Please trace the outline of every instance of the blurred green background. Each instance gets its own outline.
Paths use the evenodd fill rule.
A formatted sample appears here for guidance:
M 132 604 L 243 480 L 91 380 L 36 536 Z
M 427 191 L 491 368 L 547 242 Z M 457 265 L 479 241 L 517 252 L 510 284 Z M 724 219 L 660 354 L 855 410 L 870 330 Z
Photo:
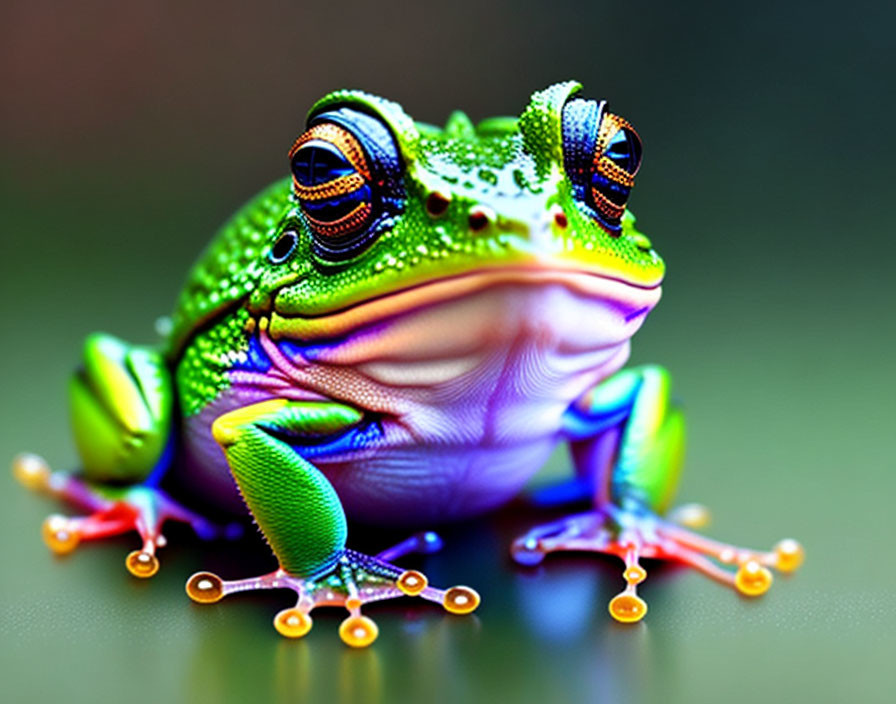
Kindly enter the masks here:
M 169 312 L 185 271 L 219 223 L 259 187 L 286 172 L 286 153 L 312 101 L 336 87 L 358 87 L 395 99 L 418 119 L 438 123 L 457 107 L 477 118 L 520 111 L 532 91 L 574 76 L 634 123 L 643 138 L 646 158 L 630 205 L 670 267 L 663 301 L 635 339 L 633 360 L 661 362 L 673 371 L 690 419 L 690 450 L 679 497 L 704 502 L 714 510 L 713 536 L 763 547 L 788 534 L 803 540 L 809 557 L 803 569 L 756 601 L 745 600 L 689 571 L 654 567 L 643 591 L 651 610 L 644 624 L 620 628 L 606 614 L 606 602 L 622 586 L 618 564 L 577 555 L 550 559 L 538 570 L 520 570 L 507 559 L 510 539 L 542 516 L 522 505 L 446 531 L 447 550 L 417 562 L 436 583 L 473 583 L 485 598 L 476 617 L 459 619 L 411 601 L 370 609 L 382 628 L 379 642 L 365 653 L 346 650 L 335 633 L 342 614 L 321 614 L 303 642 L 285 642 L 269 621 L 291 598 L 278 592 L 197 608 L 183 595 L 184 578 L 201 567 L 240 573 L 269 563 L 252 542 L 235 548 L 201 546 L 185 534 L 162 553 L 162 572 L 147 584 L 126 575 L 122 557 L 137 544 L 131 537 L 83 548 L 65 560 L 52 559 L 38 537 L 42 517 L 59 507 L 0 476 L 0 692 L 8 702 L 178 701 L 505 701 L 824 702 L 893 701 L 896 612 L 891 507 L 895 488 L 893 265 L 894 8 L 888 3 L 486 2 L 396 3 L 81 2 L 6 0 L 0 7 L 0 296 L 5 344 L 0 372 L 0 458 L 24 449 L 42 452 L 56 468 L 76 461 L 67 426 L 65 383 L 86 332 L 101 328 L 134 341 L 152 341 L 155 317 Z M 375 550 L 394 536 L 366 536 Z M 567 460 L 559 454 L 550 471 L 561 473 Z

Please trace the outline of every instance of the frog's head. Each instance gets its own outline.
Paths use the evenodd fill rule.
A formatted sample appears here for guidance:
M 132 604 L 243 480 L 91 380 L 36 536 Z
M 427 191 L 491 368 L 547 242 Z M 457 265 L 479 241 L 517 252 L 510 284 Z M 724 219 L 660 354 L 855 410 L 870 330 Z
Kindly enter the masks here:
M 427 288 L 426 284 L 441 283 L 441 295 L 456 295 L 494 280 L 563 281 L 606 299 L 619 295 L 640 318 L 658 301 L 664 265 L 625 207 L 641 157 L 640 139 L 628 122 L 608 110 L 605 102 L 577 98 L 579 85 L 569 81 L 536 93 L 519 118 L 492 118 L 474 126 L 463 113 L 454 113 L 442 129 L 412 121 L 397 104 L 357 91 L 337 91 L 317 102 L 309 113 L 307 127 L 289 151 L 292 176 L 291 206 L 268 240 L 265 269 L 249 306 L 273 311 L 272 326 L 295 335 L 315 334 L 323 321 L 367 303 Z

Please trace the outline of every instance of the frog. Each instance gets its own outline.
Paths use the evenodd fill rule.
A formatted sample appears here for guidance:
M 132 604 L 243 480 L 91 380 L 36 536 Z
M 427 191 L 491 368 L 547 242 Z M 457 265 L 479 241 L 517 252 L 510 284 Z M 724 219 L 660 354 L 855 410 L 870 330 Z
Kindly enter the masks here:
M 534 93 L 518 117 L 492 117 L 474 124 L 464 112 L 454 111 L 442 127 L 414 120 L 395 102 L 358 90 L 336 90 L 312 104 L 303 130 L 288 151 L 289 174 L 261 191 L 223 225 L 189 273 L 160 346 L 132 345 L 104 332 L 90 335 L 68 389 L 73 430 L 81 465 L 74 471 L 53 471 L 40 456 L 25 453 L 14 460 L 14 473 L 24 484 L 82 508 L 81 516 L 51 515 L 42 526 L 44 541 L 56 553 L 70 553 L 80 542 L 136 531 L 143 545 L 126 556 L 126 569 L 138 579 L 157 573 L 165 522 L 184 522 L 203 539 L 234 537 L 251 519 L 279 563 L 275 572 L 226 580 L 206 570 L 188 578 L 186 593 L 198 603 L 212 603 L 236 592 L 282 588 L 294 590 L 297 604 L 276 614 L 273 626 L 286 638 L 308 634 L 314 607 L 335 605 L 348 611 L 338 633 L 348 646 L 365 647 L 377 639 L 378 626 L 361 608 L 374 601 L 417 595 L 459 615 L 473 612 L 481 601 L 473 587 L 436 588 L 422 572 L 395 565 L 406 554 L 431 552 L 442 546 L 433 526 L 486 514 L 520 495 L 557 447 L 567 445 L 572 454 L 572 476 L 531 495 L 535 504 L 554 506 L 586 501 L 589 508 L 532 528 L 509 546 L 514 561 L 531 567 L 555 552 L 586 551 L 621 558 L 624 588 L 607 604 L 612 619 L 639 623 L 648 609 L 637 588 L 648 575 L 641 561 L 652 558 L 683 563 L 747 596 L 759 596 L 772 584 L 772 569 L 792 573 L 804 559 L 801 544 L 788 538 L 766 551 L 714 541 L 698 532 L 707 515 L 700 505 L 671 508 L 682 468 L 686 426 L 668 371 L 659 365 L 627 366 L 632 338 L 660 298 L 666 265 L 627 207 L 642 156 L 642 140 L 630 122 L 568 80 Z M 410 538 L 373 556 L 348 548 L 348 516 L 357 524 L 406 526 Z

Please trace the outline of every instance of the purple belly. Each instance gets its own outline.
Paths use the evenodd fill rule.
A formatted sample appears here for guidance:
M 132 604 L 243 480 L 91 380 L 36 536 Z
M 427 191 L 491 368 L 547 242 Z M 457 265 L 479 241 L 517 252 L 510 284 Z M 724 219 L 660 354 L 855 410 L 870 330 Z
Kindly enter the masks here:
M 234 365 L 226 374 L 230 385 L 200 413 L 184 420 L 185 461 L 180 481 L 209 502 L 233 513 L 245 512 L 223 454 L 211 436 L 211 424 L 223 413 L 273 398 L 338 402 L 363 410 L 380 420 L 383 435 L 360 449 L 336 450 L 310 459 L 330 479 L 349 517 L 366 522 L 421 525 L 466 518 L 486 511 L 512 498 L 543 464 L 562 437 L 563 416 L 572 402 L 626 363 L 629 338 L 641 321 L 629 318 L 629 307 L 556 282 L 542 285 L 504 284 L 384 319 L 371 320 L 345 336 L 319 344 L 269 336 L 266 326 L 259 326 L 246 363 Z M 603 282 L 609 288 L 622 284 Z
M 537 441 L 506 443 L 501 445 L 469 446 L 453 444 L 430 445 L 412 442 L 403 426 L 384 423 L 384 438 L 377 447 L 350 454 L 314 458 L 313 463 L 331 480 L 350 519 L 374 524 L 426 526 L 447 521 L 459 520 L 484 513 L 506 502 L 518 493 L 528 480 L 544 463 L 556 444 L 556 438 L 544 437 Z M 234 515 L 244 515 L 246 510 L 228 468 L 224 454 L 211 435 L 211 425 L 218 416 L 230 410 L 272 398 L 267 392 L 229 389 L 199 414 L 184 420 L 184 461 L 176 468 L 177 485 L 203 501 Z

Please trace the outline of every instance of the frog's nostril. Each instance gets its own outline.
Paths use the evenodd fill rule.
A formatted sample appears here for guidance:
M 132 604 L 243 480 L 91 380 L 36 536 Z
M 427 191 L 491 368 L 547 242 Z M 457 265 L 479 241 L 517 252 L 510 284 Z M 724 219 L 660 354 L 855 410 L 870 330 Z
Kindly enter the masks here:
M 469 226 L 472 231 L 480 231 L 484 229 L 495 220 L 495 214 L 491 209 L 480 205 L 470 209 L 468 218 Z
M 426 209 L 428 214 L 433 217 L 438 217 L 445 213 L 450 203 L 450 197 L 439 191 L 433 191 L 428 196 L 426 202 Z
M 560 208 L 558 207 L 554 210 L 553 215 L 554 222 L 559 228 L 565 229 L 568 225 L 568 219 L 566 213 Z

